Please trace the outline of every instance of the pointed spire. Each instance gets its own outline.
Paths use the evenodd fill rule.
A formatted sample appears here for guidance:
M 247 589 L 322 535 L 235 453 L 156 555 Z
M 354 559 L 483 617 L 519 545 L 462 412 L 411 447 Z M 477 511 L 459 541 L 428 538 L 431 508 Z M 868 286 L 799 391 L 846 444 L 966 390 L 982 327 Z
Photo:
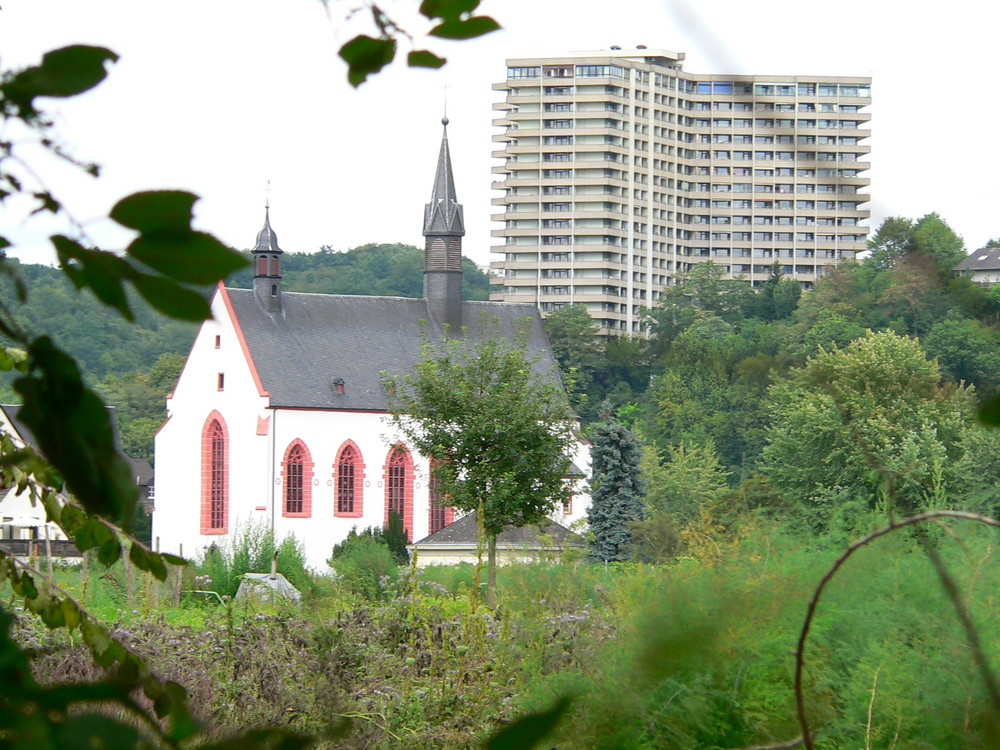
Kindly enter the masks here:
M 255 293 L 269 312 L 278 312 L 281 308 L 281 256 L 284 252 L 280 249 L 276 234 L 271 227 L 269 217 L 269 200 L 265 206 L 265 221 L 263 227 L 257 236 L 256 245 L 253 251 L 254 276 L 253 280 Z
M 279 246 L 277 237 L 270 224 L 269 217 L 269 201 L 265 208 L 265 222 L 263 227 L 257 236 L 256 246 L 254 250 L 255 253 L 283 253 Z
M 464 223 L 462 206 L 458 203 L 451 163 L 447 133 L 448 117 L 442 118 L 443 133 L 436 173 L 430 202 L 425 206 L 424 236 L 437 235 L 460 236 L 464 235 Z

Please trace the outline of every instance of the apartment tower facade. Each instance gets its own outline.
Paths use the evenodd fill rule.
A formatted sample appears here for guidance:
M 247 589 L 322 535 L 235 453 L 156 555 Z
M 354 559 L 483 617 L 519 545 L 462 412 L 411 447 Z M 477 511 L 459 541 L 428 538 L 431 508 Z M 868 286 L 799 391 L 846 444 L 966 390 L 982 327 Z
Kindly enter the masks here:
M 808 289 L 822 273 L 866 248 L 869 133 L 870 78 L 857 77 L 691 74 L 682 69 L 684 54 L 643 48 L 613 49 L 558 57 L 507 60 L 507 81 L 493 86 L 505 94 L 494 140 L 504 146 L 493 155 L 505 162 L 493 168 L 502 178 L 493 186 L 504 193 L 492 201 L 503 210 L 492 218 L 504 225 L 492 233 L 504 242 L 491 248 L 501 257 L 492 263 L 497 300 L 535 303 L 544 314 L 576 302 L 585 305 L 604 335 L 640 335 L 643 308 L 656 306 L 664 289 L 699 263 L 715 262 L 731 277 L 757 284 L 768 277 L 774 265 Z

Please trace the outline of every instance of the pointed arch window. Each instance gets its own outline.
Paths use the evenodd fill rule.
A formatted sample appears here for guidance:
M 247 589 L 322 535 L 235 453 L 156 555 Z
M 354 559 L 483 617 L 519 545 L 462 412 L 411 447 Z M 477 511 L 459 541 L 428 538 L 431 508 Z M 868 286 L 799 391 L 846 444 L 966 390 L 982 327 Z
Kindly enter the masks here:
M 408 539 L 412 539 L 413 519 L 413 462 L 411 454 L 403 444 L 398 443 L 391 448 L 387 457 L 385 468 L 385 523 L 388 524 L 389 516 L 391 512 L 399 513 L 403 519 L 403 523 Z
M 217 411 L 213 411 L 205 422 L 202 435 L 202 484 L 200 518 L 200 529 L 202 534 L 228 534 L 228 437 L 224 419 Z
M 439 481 L 433 470 L 436 461 L 432 458 L 430 468 L 430 474 L 428 487 L 429 491 L 429 522 L 428 533 L 432 535 L 454 521 L 454 508 L 442 504 L 442 495 L 439 488 Z
M 286 451 L 282 465 L 282 474 L 284 491 L 283 498 L 282 515 L 286 517 L 311 517 L 311 506 L 314 465 L 307 447 L 301 440 L 295 440 Z
M 353 441 L 347 441 L 340 450 L 334 467 L 335 475 L 335 496 L 334 515 L 341 517 L 361 517 L 363 513 L 364 464 L 360 450 Z

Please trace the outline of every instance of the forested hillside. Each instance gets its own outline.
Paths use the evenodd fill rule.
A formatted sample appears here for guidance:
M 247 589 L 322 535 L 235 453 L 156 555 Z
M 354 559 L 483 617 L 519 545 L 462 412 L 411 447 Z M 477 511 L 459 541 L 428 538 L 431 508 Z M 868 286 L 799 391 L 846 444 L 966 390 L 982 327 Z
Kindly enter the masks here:
M 997 394 L 1000 383 L 1000 288 L 984 289 L 950 271 L 965 254 L 961 239 L 935 214 L 914 221 L 891 218 L 872 236 L 870 258 L 844 264 L 803 295 L 797 283 L 775 274 L 758 288 L 723 279 L 721 266 L 700 264 L 665 294 L 661 307 L 652 311 L 651 336 L 647 341 L 594 342 L 592 325 L 582 308 L 566 307 L 546 321 L 554 352 L 564 367 L 579 411 L 589 421 L 611 412 L 637 432 L 646 445 L 647 518 L 642 535 L 650 540 L 648 558 L 676 554 L 685 529 L 694 534 L 692 524 L 724 522 L 742 509 L 800 510 L 810 528 L 826 528 L 840 517 L 889 503 L 901 511 L 939 504 L 995 512 L 1000 496 L 1000 431 L 984 428 L 976 419 L 977 404 Z
M 138 457 L 152 457 L 152 437 L 164 417 L 164 397 L 171 391 L 198 326 L 164 317 L 137 300 L 132 306 L 137 318 L 132 324 L 87 293 L 78 292 L 63 272 L 49 266 L 10 262 L 32 291 L 27 301 L 13 306 L 16 317 L 32 330 L 50 335 L 54 341 L 79 361 L 87 379 L 98 387 L 108 404 L 117 407 L 124 447 L 129 454 Z M 423 250 L 414 246 L 398 244 L 369 244 L 339 253 L 326 246 L 317 253 L 286 253 L 283 257 L 283 286 L 287 291 L 347 294 L 366 294 L 418 297 L 423 293 Z M 482 300 L 488 298 L 488 277 L 469 260 L 463 258 L 465 298 Z M 0 380 L 0 403 L 15 403 L 19 400 L 11 388 L 9 376 Z M 17 297 L 9 276 L 0 277 L 0 298 L 9 302 Z M 228 286 L 249 287 L 252 277 L 248 269 L 226 280 Z

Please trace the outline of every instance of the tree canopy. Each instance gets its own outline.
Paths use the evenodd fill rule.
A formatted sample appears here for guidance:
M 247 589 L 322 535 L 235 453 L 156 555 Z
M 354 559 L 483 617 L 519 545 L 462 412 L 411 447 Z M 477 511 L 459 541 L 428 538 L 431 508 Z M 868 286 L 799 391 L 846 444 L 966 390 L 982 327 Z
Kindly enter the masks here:
M 384 381 L 390 396 L 392 420 L 410 446 L 432 460 L 432 467 L 442 498 L 461 511 L 477 511 L 482 529 L 489 541 L 491 599 L 495 583 L 495 539 L 504 529 L 541 523 L 572 491 L 567 479 L 574 442 L 573 419 L 557 373 L 539 370 L 539 354 L 528 354 L 529 318 L 524 318 L 510 336 L 501 335 L 499 321 L 484 314 L 475 339 L 466 335 L 425 343 L 420 360 L 410 375 L 387 374 Z

